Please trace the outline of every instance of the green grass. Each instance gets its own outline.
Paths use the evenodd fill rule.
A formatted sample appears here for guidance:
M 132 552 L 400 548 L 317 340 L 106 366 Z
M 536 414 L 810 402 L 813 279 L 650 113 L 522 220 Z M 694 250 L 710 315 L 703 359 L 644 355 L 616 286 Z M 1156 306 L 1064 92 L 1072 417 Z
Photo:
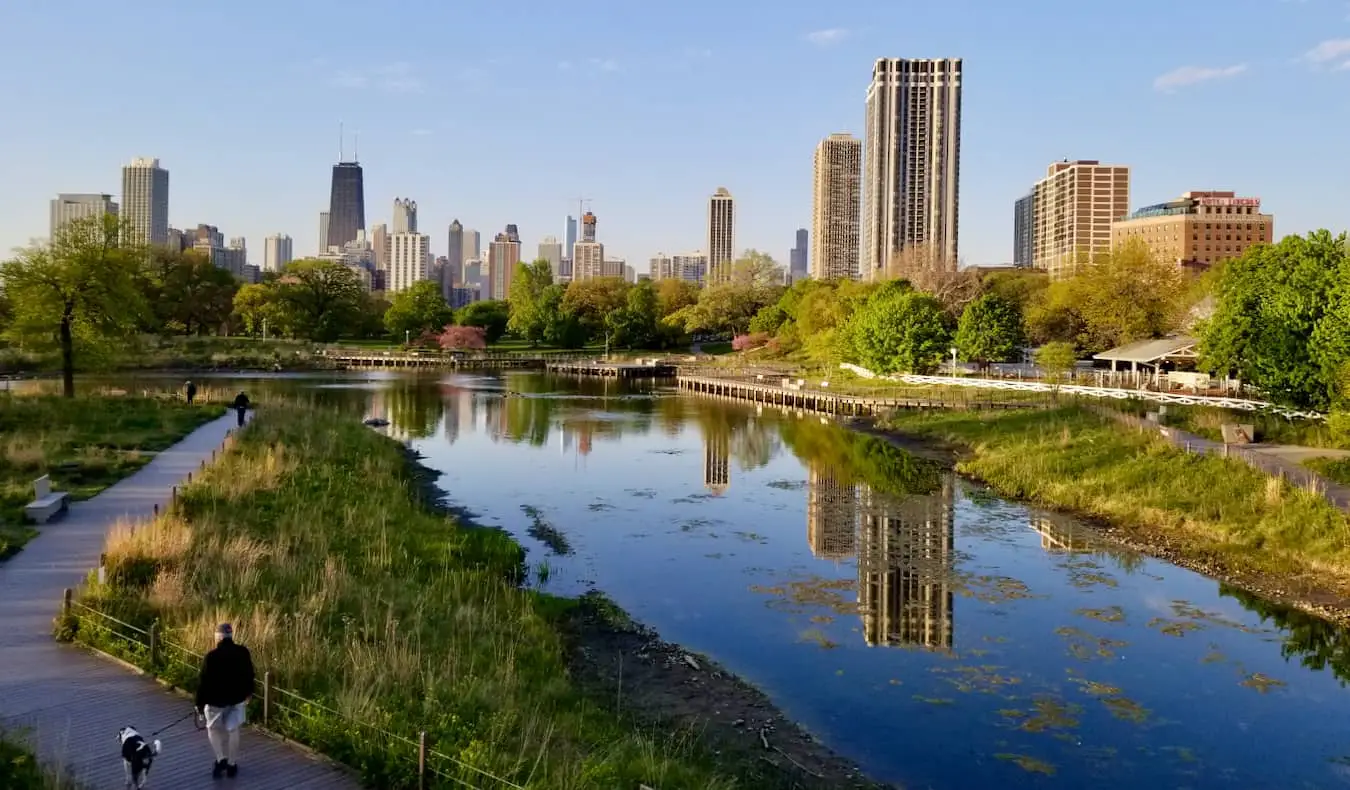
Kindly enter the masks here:
M 74 790 L 77 786 L 59 772 L 44 766 L 39 763 L 28 744 L 14 734 L 0 730 L 0 788 L 7 790 Z
M 1303 465 L 1331 480 L 1342 485 L 1350 486 L 1350 458 L 1313 458 L 1303 462 Z
M 1214 441 L 1222 441 L 1221 426 L 1226 423 L 1254 425 L 1256 434 L 1255 439 L 1261 443 L 1296 445 L 1311 447 L 1349 449 L 1342 440 L 1338 439 L 1323 421 L 1289 419 L 1272 413 L 1258 413 L 1209 407 L 1169 405 L 1162 419 L 1163 423 Z M 1157 404 L 1149 404 L 1137 410 L 1157 410 Z
M 150 462 L 153 453 L 167 448 L 198 426 L 225 413 L 221 405 L 189 405 L 172 399 L 122 396 L 95 396 L 67 399 L 52 395 L 13 395 L 0 392 L 0 561 L 16 553 L 36 532 L 24 523 L 24 506 L 33 500 L 33 481 L 44 474 L 50 475 L 53 489 L 70 492 L 74 500 L 86 499 Z
M 715 356 L 728 354 L 733 351 L 732 342 L 728 341 L 721 341 L 717 342 L 702 343 L 701 348 L 702 353 Z
M 1140 532 L 1193 559 L 1219 563 L 1231 571 L 1271 574 L 1343 593 L 1350 589 L 1350 523 L 1345 515 L 1318 496 L 1259 473 L 1239 461 L 1185 453 L 1153 435 L 1128 432 L 1092 413 L 1071 407 L 1050 410 L 983 413 L 910 412 L 897 414 L 884 421 L 884 428 L 965 445 L 971 452 L 957 467 L 1008 496 L 1092 516 Z
M 724 766 L 695 732 L 669 724 L 642 724 L 612 709 L 614 692 L 600 702 L 572 685 L 567 668 L 564 625 L 577 602 L 521 589 L 523 551 L 503 532 L 462 526 L 424 506 L 418 476 L 401 445 L 336 413 L 279 406 L 263 411 L 220 460 L 180 492 L 179 506 L 148 524 L 110 536 L 107 585 L 90 580 L 79 592 L 80 601 L 143 627 L 158 618 L 165 645 L 181 644 L 205 652 L 215 623 L 228 620 L 275 684 L 322 703 L 324 709 L 277 696 L 300 713 L 278 713 L 273 727 L 357 768 L 373 787 L 409 787 L 415 750 L 371 735 L 330 710 L 413 739 L 426 730 L 435 749 L 461 762 L 458 766 L 436 759 L 433 763 L 474 787 L 497 787 L 461 765 L 470 765 L 528 787 L 552 790 L 636 788 L 640 782 L 662 790 L 797 787 L 802 784 L 774 778 L 756 757 Z M 74 636 L 146 666 L 150 656 L 81 621 Z M 177 663 L 168 654 L 150 669 L 174 683 L 190 687 L 195 681 L 195 660 Z M 64 618 L 57 634 L 70 638 L 76 623 Z

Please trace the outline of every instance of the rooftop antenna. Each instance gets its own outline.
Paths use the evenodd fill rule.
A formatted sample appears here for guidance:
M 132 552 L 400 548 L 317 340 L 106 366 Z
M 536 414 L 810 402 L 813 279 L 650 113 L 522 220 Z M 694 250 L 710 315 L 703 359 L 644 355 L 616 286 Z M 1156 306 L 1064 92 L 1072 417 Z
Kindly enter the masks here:
M 359 131 L 354 132 L 354 147 L 353 162 L 359 163 Z
M 343 124 L 340 120 L 339 127 L 339 162 L 344 161 L 344 147 L 345 139 L 343 127 Z

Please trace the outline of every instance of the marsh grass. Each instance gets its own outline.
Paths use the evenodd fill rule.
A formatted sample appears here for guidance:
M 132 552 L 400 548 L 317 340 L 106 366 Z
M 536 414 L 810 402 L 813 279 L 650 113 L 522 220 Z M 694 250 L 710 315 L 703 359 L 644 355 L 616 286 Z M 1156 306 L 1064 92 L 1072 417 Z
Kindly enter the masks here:
M 1169 405 L 1161 419 L 1164 424 L 1178 428 L 1213 441 L 1222 441 L 1221 425 L 1226 424 L 1250 424 L 1255 427 L 1256 441 L 1268 444 L 1284 444 L 1323 448 L 1349 449 L 1324 421 L 1290 419 L 1273 413 L 1240 411 L 1210 407 Z
M 33 751 L 20 733 L 0 729 L 0 788 L 7 790 L 78 790 L 79 786 L 59 767 L 47 766 L 39 762 Z
M 148 524 L 116 530 L 107 541 L 107 584 L 90 581 L 80 592 L 81 602 L 144 628 L 158 617 L 165 645 L 180 644 L 198 654 L 209 649 L 214 624 L 228 620 L 276 687 L 292 690 L 315 705 L 273 694 L 297 710 L 275 727 L 357 768 L 374 787 L 410 787 L 415 750 L 380 740 L 350 722 L 357 720 L 413 740 L 425 730 L 434 748 L 453 759 L 440 767 L 473 787 L 497 787 L 480 770 L 535 789 L 624 788 L 644 783 L 667 790 L 781 786 L 757 779 L 762 768 L 719 767 L 694 731 L 638 725 L 577 690 L 569 680 L 560 623 L 576 603 L 520 588 L 526 573 L 521 548 L 501 531 L 465 527 L 424 507 L 417 476 L 402 446 L 334 412 L 277 405 L 262 411 L 229 452 L 183 490 L 177 508 Z M 80 626 L 78 637 L 145 665 L 145 651 L 125 647 L 100 629 Z M 152 669 L 174 683 L 190 688 L 195 683 L 193 662 L 164 660 Z
M 971 455 L 958 466 L 1004 494 L 1154 532 L 1195 559 L 1217 558 L 1233 570 L 1272 573 L 1343 591 L 1350 590 L 1350 521 L 1321 497 L 1257 472 L 1239 461 L 1185 453 L 1157 436 L 1133 433 L 1084 410 L 1068 407 L 1050 410 L 986 413 L 898 412 L 883 423 L 898 432 L 931 436 L 970 447 Z
M 1327 458 L 1315 458 L 1304 461 L 1303 465 L 1339 484 L 1350 486 L 1350 458 Z
M 0 392 L 0 560 L 12 555 L 36 532 L 24 524 L 23 507 L 33 499 L 33 481 L 45 473 L 51 476 L 53 489 L 67 491 L 77 500 L 88 498 L 148 463 L 155 452 L 162 451 L 203 423 L 224 413 L 220 406 L 189 406 L 171 399 L 98 395 L 71 399 L 48 395 L 16 395 Z

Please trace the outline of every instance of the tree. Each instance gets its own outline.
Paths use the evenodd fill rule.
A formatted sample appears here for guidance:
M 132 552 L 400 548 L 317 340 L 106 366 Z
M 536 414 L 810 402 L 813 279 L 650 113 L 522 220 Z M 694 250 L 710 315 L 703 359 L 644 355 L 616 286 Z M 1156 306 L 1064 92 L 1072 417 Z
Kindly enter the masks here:
M 759 288 L 773 288 L 782 286 L 784 280 L 783 267 L 768 254 L 752 249 L 747 249 L 742 256 L 732 263 L 730 281 L 736 284 L 753 286 Z
M 696 283 L 680 279 L 668 278 L 659 281 L 656 288 L 659 317 L 664 318 L 684 308 L 697 304 L 700 288 Z
M 1035 362 L 1052 382 L 1061 381 L 1066 374 L 1075 368 L 1077 361 L 1077 354 L 1074 346 L 1070 343 L 1062 341 L 1055 341 L 1044 345 L 1037 349 L 1034 356 Z
M 460 325 L 481 327 L 485 330 L 486 343 L 496 343 L 505 332 L 509 321 L 509 309 L 506 302 L 495 300 L 484 300 L 469 304 L 456 313 L 455 320 Z
M 1212 369 L 1236 374 L 1276 402 L 1297 408 L 1325 408 L 1331 403 L 1336 375 L 1350 347 L 1344 322 L 1349 315 L 1345 277 L 1350 276 L 1345 233 L 1335 237 L 1321 229 L 1302 236 L 1287 236 L 1275 245 L 1255 245 L 1227 262 L 1219 277 L 1214 314 L 1202 325 L 1200 351 L 1203 362 Z
M 965 359 L 977 363 L 982 371 L 987 370 L 990 363 L 1014 360 L 1025 342 L 1022 315 L 1017 305 L 991 293 L 987 293 L 968 305 L 962 313 L 955 338 L 955 346 Z
M 254 335 L 281 333 L 288 333 L 291 328 L 287 320 L 277 286 L 273 283 L 245 284 L 237 290 L 233 300 L 233 311 L 235 320 L 245 334 Z
M 655 289 L 650 282 L 643 282 L 629 289 L 626 298 L 626 306 L 609 314 L 606 318 L 606 326 L 611 342 L 617 346 L 627 348 L 649 348 L 657 344 L 659 338 L 658 331 L 657 298 Z
M 909 245 L 893 253 L 887 263 L 885 280 L 907 280 L 915 290 L 932 295 L 941 304 L 948 315 L 953 319 L 959 316 L 967 305 L 979 296 L 981 289 L 979 278 L 973 271 L 960 269 L 957 261 L 948 259 L 926 244 Z
M 486 331 L 483 327 L 468 325 L 450 325 L 445 327 L 439 338 L 441 348 L 449 350 L 460 350 L 485 349 L 487 345 Z
M 439 330 L 454 321 L 454 312 L 444 299 L 438 283 L 428 280 L 414 282 L 408 289 L 395 293 L 384 316 L 384 324 L 393 339 L 419 337 L 426 332 Z
M 48 245 L 36 245 L 20 252 L 17 257 L 0 266 L 0 279 L 14 314 L 7 335 L 36 346 L 54 341 L 60 353 L 64 397 L 74 397 L 74 375 L 78 351 L 84 353 L 132 331 L 145 310 L 144 298 L 137 287 L 137 273 L 145 262 L 145 248 L 128 241 L 132 236 L 131 228 L 111 214 L 75 220 L 62 227 Z
M 607 328 L 606 320 L 608 315 L 626 306 L 628 290 L 633 286 L 621 278 L 611 277 L 602 277 L 570 282 L 568 286 L 563 301 L 564 308 L 572 313 L 580 323 L 589 338 L 603 337 Z
M 923 374 L 933 371 L 940 363 L 950 346 L 950 331 L 942 305 L 932 296 L 908 290 L 897 290 L 876 295 L 851 318 L 847 329 L 848 349 L 859 364 L 878 373 L 909 372 Z
M 577 318 L 564 304 L 566 288 L 555 283 L 544 289 L 539 300 L 539 309 L 547 318 L 547 324 L 545 329 L 544 342 L 554 347 L 572 349 L 584 347 L 587 339 L 586 331 Z
M 552 286 L 552 270 L 549 262 L 543 258 L 530 264 L 518 263 L 512 279 L 508 296 L 509 312 L 508 330 L 536 346 L 545 339 L 552 317 L 544 312 L 542 298 L 545 290 Z
M 339 262 L 314 259 L 302 259 L 290 263 L 277 281 L 278 296 L 293 323 L 292 332 L 320 342 L 331 342 L 339 337 L 360 319 L 365 290 L 360 277 L 355 270 Z
M 150 248 L 143 287 L 152 309 L 147 313 L 151 325 L 145 328 L 166 333 L 200 334 L 211 328 L 220 327 L 228 322 L 233 311 L 233 301 L 241 283 L 228 271 L 214 265 L 206 255 L 195 250 L 180 251 L 157 246 Z
M 1181 269 L 1172 263 L 1156 261 L 1147 245 L 1140 239 L 1131 239 L 1120 247 L 1095 257 L 1090 265 L 1078 266 L 1068 285 L 1069 297 L 1084 326 L 1079 344 L 1085 351 L 1096 352 L 1141 340 L 1164 336 L 1176 330 L 1188 304 L 1188 292 Z

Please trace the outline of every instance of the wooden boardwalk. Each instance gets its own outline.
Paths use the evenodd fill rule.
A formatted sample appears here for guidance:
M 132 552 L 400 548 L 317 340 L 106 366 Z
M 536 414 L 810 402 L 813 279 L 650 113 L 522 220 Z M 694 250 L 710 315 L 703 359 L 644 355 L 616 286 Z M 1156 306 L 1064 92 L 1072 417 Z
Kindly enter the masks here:
M 51 631 L 64 588 L 75 587 L 98 562 L 107 529 L 121 519 L 151 517 L 155 505 L 167 505 L 173 487 L 198 467 L 223 441 L 236 419 L 233 414 L 205 425 L 134 474 L 87 501 L 74 503 L 65 517 L 50 524 L 18 554 L 0 565 L 0 726 L 28 740 L 45 763 L 62 766 L 66 774 L 92 790 L 120 790 L 125 785 L 116 733 L 127 724 L 146 734 L 169 725 L 191 709 L 189 701 L 120 664 L 74 646 L 54 642 Z M 159 736 L 164 751 L 152 766 L 151 788 L 228 788 L 240 790 L 317 790 L 321 788 L 357 788 L 361 785 L 344 770 L 299 748 L 247 728 L 242 737 L 239 775 L 233 780 L 211 780 L 210 771 L 214 758 L 204 733 L 195 731 L 190 717 Z
M 681 373 L 676 380 L 677 387 L 685 391 L 729 399 L 746 401 L 796 410 L 844 416 L 871 416 L 898 409 L 1018 409 L 1036 405 L 1029 402 L 1000 402 L 991 400 L 967 399 L 960 400 L 856 396 L 806 388 L 789 388 L 782 385 L 783 376 L 763 376 L 761 380 L 750 380 L 728 377 L 687 375 Z

